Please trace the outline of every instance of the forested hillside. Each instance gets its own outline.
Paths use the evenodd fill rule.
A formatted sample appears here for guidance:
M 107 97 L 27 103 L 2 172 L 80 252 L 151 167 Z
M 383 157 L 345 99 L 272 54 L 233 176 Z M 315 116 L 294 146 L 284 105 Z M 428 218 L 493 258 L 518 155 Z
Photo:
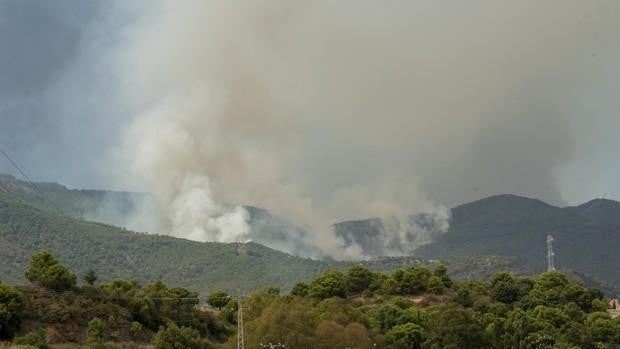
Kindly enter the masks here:
M 157 235 L 139 234 L 103 224 L 80 221 L 72 218 L 61 216 L 50 211 L 34 207 L 4 193 L 0 193 L 0 280 L 23 283 L 23 271 L 31 254 L 42 249 L 49 250 L 79 274 L 92 268 L 105 280 L 122 277 L 134 277 L 142 281 L 148 282 L 160 279 L 166 282 L 192 288 L 204 293 L 218 288 L 231 291 L 250 290 L 274 284 L 280 285 L 284 289 L 288 289 L 295 282 L 313 277 L 326 268 L 327 263 L 293 256 L 254 243 L 240 244 L 204 243 Z
M 589 274 L 611 283 L 620 284 L 620 228 L 613 226 L 599 223 L 588 216 L 581 215 L 573 210 L 554 207 L 541 201 L 510 195 L 501 195 L 473 202 L 453 209 L 450 229 L 433 243 L 416 249 L 416 255 L 422 258 L 464 257 L 483 255 L 491 255 L 518 258 L 528 273 L 538 273 L 546 270 L 546 238 L 548 234 L 553 234 L 556 264 L 559 268 L 570 269 Z

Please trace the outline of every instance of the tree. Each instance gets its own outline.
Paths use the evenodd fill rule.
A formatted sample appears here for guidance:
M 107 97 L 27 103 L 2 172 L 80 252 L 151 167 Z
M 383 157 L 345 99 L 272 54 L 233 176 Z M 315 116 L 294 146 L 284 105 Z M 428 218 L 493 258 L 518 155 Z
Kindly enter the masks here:
M 186 327 L 177 327 L 174 323 L 166 327 L 162 327 L 154 337 L 153 344 L 155 349 L 205 349 L 210 347 L 208 342 L 202 339 L 199 332 L 194 329 Z
M 104 343 L 106 334 L 106 330 L 104 322 L 100 319 L 95 317 L 89 323 L 86 331 L 85 348 L 90 349 L 105 349 Z
M 390 348 L 397 349 L 417 349 L 421 348 L 423 341 L 423 331 L 422 327 L 416 324 L 412 323 L 407 323 L 402 325 L 398 325 L 394 327 L 387 332 L 386 339 L 387 342 L 390 346 Z
M 291 295 L 303 297 L 307 295 L 309 291 L 309 287 L 306 283 L 300 282 L 296 284 L 295 284 L 292 289 L 291 291 Z
M 26 278 L 31 282 L 47 288 L 58 290 L 63 290 L 71 288 L 76 285 L 76 276 L 65 267 L 58 262 L 48 251 L 42 251 L 33 255 L 28 269 L 25 273 Z
M 516 301 L 520 298 L 520 289 L 514 278 L 509 274 L 505 272 L 500 272 L 502 273 L 497 273 L 492 277 L 490 285 L 491 289 L 491 295 L 494 300 L 505 303 L 510 304 Z
M 238 304 L 237 300 L 233 299 L 232 299 L 221 309 L 220 314 L 219 316 L 223 319 L 230 323 L 235 323 L 236 321 L 235 316 L 238 309 Z
M 359 265 L 355 265 L 348 270 L 346 276 L 347 291 L 351 294 L 357 294 L 361 293 L 367 289 L 370 285 L 372 281 L 373 276 L 371 272 L 367 269 Z
M 11 338 L 18 329 L 20 324 L 25 305 L 24 297 L 21 293 L 12 287 L 0 283 L 0 338 Z
M 437 276 L 432 276 L 428 279 L 427 288 L 428 292 L 438 295 L 442 293 L 443 293 L 444 288 L 444 284 L 441 278 Z
M 426 326 L 426 337 L 424 347 L 437 348 L 456 348 L 469 349 L 486 348 L 484 333 L 482 328 L 474 317 L 474 312 L 470 309 L 464 309 L 457 305 L 451 304 L 434 307 L 428 314 L 428 320 Z
M 218 308 L 216 309 L 220 310 L 225 306 L 227 305 L 231 298 L 226 292 L 219 291 L 217 292 L 211 293 L 207 298 L 207 303 L 212 306 Z
M 93 286 L 96 281 L 97 281 L 97 277 L 94 271 L 95 270 L 89 270 L 84 274 L 83 279 L 88 285 Z
M 344 298 L 346 295 L 346 284 L 344 274 L 336 270 L 331 270 L 326 272 L 311 282 L 309 286 L 309 295 L 320 300 L 333 297 L 339 297 Z
M 432 275 L 428 269 L 421 267 L 411 267 L 409 268 L 396 270 L 393 275 L 393 277 L 399 285 L 400 292 L 403 294 L 407 294 L 412 295 L 422 293 L 426 291 L 428 282 L 429 279 Z
M 345 333 L 345 327 L 333 321 L 322 321 L 317 327 L 315 331 L 314 337 L 316 342 L 316 347 L 319 349 L 343 348 L 347 347 L 346 343 L 347 339 Z
M 346 326 L 344 331 L 347 348 L 372 348 L 372 341 L 368 332 L 367 328 L 363 325 L 356 322 L 352 322 Z
M 381 330 L 388 330 L 394 326 L 398 324 L 399 319 L 403 316 L 403 310 L 395 305 L 391 304 L 386 304 L 372 310 L 368 313 Z
M 439 277 L 442 281 L 445 287 L 451 287 L 453 283 L 451 279 L 450 279 L 448 275 L 447 268 L 442 264 L 438 264 L 433 270 L 433 275 Z

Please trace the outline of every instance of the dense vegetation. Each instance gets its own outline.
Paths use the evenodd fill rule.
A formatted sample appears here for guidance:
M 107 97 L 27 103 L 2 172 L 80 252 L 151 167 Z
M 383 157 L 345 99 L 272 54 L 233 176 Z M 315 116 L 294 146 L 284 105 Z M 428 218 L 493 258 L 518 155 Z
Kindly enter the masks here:
M 230 324 L 219 319 L 214 311 L 199 309 L 199 294 L 180 287 L 169 287 L 160 280 L 144 286 L 134 279 L 118 279 L 98 285 L 86 284 L 80 287 L 76 286 L 74 274 L 47 252 L 43 251 L 32 256 L 26 275 L 31 282 L 28 286 L 13 287 L 0 283 L 0 341 L 13 339 L 16 344 L 31 345 L 40 348 L 48 347 L 50 343 L 81 343 L 87 348 L 104 348 L 106 342 L 158 343 L 167 340 L 179 330 L 182 335 L 191 334 L 202 349 L 223 341 L 232 333 Z M 50 272 L 54 270 L 63 270 L 60 272 Z M 158 347 L 172 348 L 166 345 Z
M 69 217 L 93 219 L 118 225 L 130 215 L 136 202 L 148 199 L 148 194 L 69 189 L 57 183 L 37 183 L 38 188 L 53 202 L 53 206 L 27 183 L 6 175 L 0 175 L 0 212 L 0 230 L 0 274 L 0 278 L 14 282 L 23 282 L 21 273 L 16 272 L 24 267 L 29 255 L 40 249 L 48 249 L 81 274 L 88 267 L 95 269 L 104 280 L 119 277 L 136 277 L 145 282 L 159 279 L 199 290 L 202 294 L 215 289 L 237 290 L 241 288 L 250 290 L 276 283 L 288 290 L 296 280 L 310 279 L 329 267 L 347 268 L 350 264 L 327 261 L 320 262 L 294 258 L 254 244 L 248 246 L 192 243 L 178 239 L 131 234 L 119 228 L 60 217 L 56 207 Z M 501 195 L 454 207 L 449 231 L 434 242 L 417 250 L 416 257 L 381 258 L 364 263 L 370 270 L 389 271 L 399 267 L 423 264 L 425 259 L 441 259 L 448 267 L 452 277 L 459 279 L 484 278 L 499 270 L 507 270 L 521 274 L 536 274 L 545 270 L 546 234 L 554 233 L 558 266 L 575 271 L 589 285 L 601 285 L 607 293 L 617 295 L 620 282 L 620 270 L 614 266 L 620 263 L 620 202 L 599 199 L 574 207 L 558 208 L 536 200 L 510 195 Z M 300 239 L 306 232 L 260 208 L 247 207 L 256 243 L 266 238 L 277 251 L 279 242 L 294 253 L 312 253 Z M 372 220 L 337 223 L 334 228 L 359 243 L 372 255 L 375 243 L 384 246 L 380 224 Z M 228 277 L 228 270 L 248 276 L 242 284 Z M 71 251 L 75 247 L 88 252 L 87 256 L 77 256 Z M 87 235 L 90 240 L 86 244 L 74 238 Z M 100 241 L 106 235 L 111 237 L 111 241 Z M 98 248 L 94 252 L 92 246 L 104 246 L 110 249 Z M 41 209 L 33 212 L 31 204 Z M 173 269 L 171 259 L 179 264 Z M 63 246 L 65 239 L 72 246 Z M 175 260 L 179 255 L 184 256 L 181 261 Z M 41 217 L 41 212 L 46 212 L 47 217 Z M 37 217 L 37 224 L 30 220 Z
M 546 270 L 546 236 L 553 233 L 556 258 L 556 265 L 566 269 L 573 269 L 593 276 L 612 284 L 620 285 L 620 250 L 620 227 L 609 223 L 620 218 L 620 206 L 608 201 L 595 201 L 576 208 L 558 208 L 540 201 L 511 195 L 501 195 L 466 204 L 453 209 L 450 229 L 435 242 L 417 249 L 415 254 L 421 258 L 465 257 L 491 255 L 518 258 L 520 263 L 528 273 L 536 274 Z
M 278 285 L 286 292 L 298 281 L 311 279 L 330 267 L 347 268 L 352 264 L 312 260 L 293 256 L 270 249 L 255 243 L 241 244 L 202 243 L 165 236 L 141 234 L 102 224 L 82 221 L 57 214 L 52 211 L 32 206 L 13 196 L 0 192 L 0 279 L 15 284 L 20 284 L 26 281 L 22 272 L 27 266 L 31 255 L 42 249 L 47 250 L 80 276 L 94 270 L 100 280 L 105 281 L 117 278 L 135 278 L 144 284 L 158 280 L 196 290 L 205 297 L 210 291 L 221 290 L 238 293 L 240 289 L 250 291 L 271 285 Z M 522 272 L 512 260 L 496 257 L 479 257 L 446 261 L 449 269 L 457 278 L 483 278 L 500 269 Z M 425 265 L 425 261 L 411 257 L 392 257 L 363 262 L 364 266 L 375 271 L 389 271 L 410 265 Z
M 607 312 L 607 302 L 599 290 L 587 288 L 558 272 L 548 272 L 531 279 L 498 272 L 488 281 L 452 281 L 444 266 L 400 268 L 389 274 L 373 272 L 360 265 L 352 266 L 347 271 L 329 270 L 312 280 L 295 284 L 290 294 L 281 295 L 278 287 L 268 287 L 253 293 L 241 303 L 223 291 L 213 292 L 206 300 L 213 308 L 204 308 L 197 293 L 180 287 L 170 287 L 160 281 L 144 285 L 133 279 L 117 279 L 97 285 L 92 272 L 87 272 L 82 279 L 93 281 L 77 287 L 75 275 L 46 251 L 33 254 L 26 273 L 32 285 L 16 288 L 0 283 L 0 339 L 38 348 L 48 348 L 57 343 L 75 343 L 87 348 L 106 348 L 116 342 L 133 348 L 151 343 L 153 348 L 236 348 L 235 326 L 240 303 L 244 313 L 246 347 L 258 347 L 260 343 L 283 343 L 290 348 L 395 348 L 620 348 L 620 318 L 613 319 Z
M 544 273 L 533 279 L 512 276 L 507 273 L 497 273 L 488 282 L 478 281 L 454 282 L 447 276 L 445 267 L 439 265 L 431 270 L 419 266 L 396 270 L 390 274 L 373 273 L 360 266 L 350 268 L 347 272 L 329 271 L 310 282 L 297 284 L 290 295 L 279 295 L 276 290 L 268 289 L 255 293 L 244 302 L 243 308 L 247 319 L 246 340 L 248 347 L 257 347 L 262 342 L 283 343 L 291 348 L 370 348 L 374 347 L 402 349 L 409 348 L 611 348 L 620 347 L 620 318 L 612 319 L 606 311 L 606 303 L 600 291 L 586 288 L 558 272 Z M 231 338 L 226 348 L 234 348 L 236 343 Z

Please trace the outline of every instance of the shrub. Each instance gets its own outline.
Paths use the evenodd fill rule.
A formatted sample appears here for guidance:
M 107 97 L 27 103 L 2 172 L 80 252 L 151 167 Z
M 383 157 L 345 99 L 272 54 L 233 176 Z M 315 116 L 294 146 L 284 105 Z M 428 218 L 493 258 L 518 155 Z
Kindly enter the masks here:
M 76 276 L 65 267 L 58 262 L 48 251 L 42 251 L 33 255 L 28 269 L 25 273 L 25 277 L 31 282 L 47 288 L 58 290 L 63 290 L 71 288 L 76 285 Z
M 162 327 L 155 336 L 153 342 L 155 349 L 205 349 L 210 347 L 209 343 L 201 338 L 199 332 L 195 329 L 184 327 L 180 327 L 180 328 L 173 324 L 166 327 Z
M 90 349 L 101 349 L 105 348 L 104 344 L 106 331 L 104 322 L 98 318 L 94 318 L 89 322 L 86 333 L 85 348 Z
M 50 347 L 47 341 L 47 334 L 44 329 L 40 329 L 40 330 L 32 332 L 24 336 L 15 338 L 13 342 L 14 344 L 22 346 L 28 346 L 40 349 L 49 349 Z
M 225 292 L 224 292 L 218 291 L 220 292 L 215 292 L 210 294 L 207 298 L 207 303 L 212 306 L 217 308 L 220 310 L 230 301 L 231 297 Z
M 346 296 L 346 283 L 344 274 L 335 270 L 331 270 L 316 278 L 309 286 L 309 295 L 315 298 L 324 299 L 334 297 L 340 297 L 342 298 Z
M 22 294 L 12 287 L 0 283 L 0 338 L 11 338 L 19 327 L 21 321 L 21 317 L 24 309 L 24 298 Z

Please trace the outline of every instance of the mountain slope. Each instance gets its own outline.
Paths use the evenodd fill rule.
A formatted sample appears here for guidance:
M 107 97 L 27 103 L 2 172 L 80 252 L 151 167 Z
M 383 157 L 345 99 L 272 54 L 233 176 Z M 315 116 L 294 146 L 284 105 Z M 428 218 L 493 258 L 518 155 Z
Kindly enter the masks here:
M 241 244 L 202 243 L 164 236 L 139 234 L 103 224 L 79 221 L 72 218 L 60 216 L 40 208 L 34 207 L 4 193 L 0 193 L 0 280 L 20 283 L 30 255 L 41 249 L 49 250 L 72 269 L 80 274 L 93 267 L 102 280 L 123 277 L 136 277 L 145 282 L 160 279 L 168 283 L 181 285 L 204 293 L 212 290 L 223 289 L 235 292 L 276 284 L 287 290 L 297 281 L 311 278 L 328 267 L 327 263 L 293 256 L 253 243 Z
M 157 202 L 152 195 L 145 193 L 109 191 L 96 190 L 70 189 L 58 183 L 40 182 L 34 184 L 45 196 L 41 195 L 31 184 L 17 179 L 13 176 L 0 174 L 0 191 L 20 199 L 34 206 L 48 210 L 55 213 L 59 211 L 67 216 L 82 220 L 97 222 L 122 227 L 132 227 L 136 229 L 150 231 L 156 228 L 157 224 L 151 224 L 135 226 L 135 216 L 141 207 L 148 207 L 153 211 L 152 215 L 160 214 Z M 280 251 L 306 257 L 320 257 L 321 253 L 307 243 L 308 233 L 302 229 L 262 208 L 245 206 L 249 216 L 248 222 L 251 227 L 250 240 Z
M 463 257 L 481 255 L 493 255 L 519 258 L 530 273 L 536 273 L 546 269 L 546 236 L 553 233 L 557 267 L 568 268 L 592 275 L 609 282 L 620 283 L 620 242 L 620 229 L 597 224 L 588 218 L 537 200 L 510 195 L 502 195 L 484 199 L 457 207 L 452 210 L 452 222 L 449 230 L 432 243 L 416 249 L 416 256 L 423 258 Z
M 620 227 L 620 202 L 606 199 L 594 199 L 578 206 L 566 207 L 565 210 L 579 215 L 585 217 L 598 224 L 610 226 Z

